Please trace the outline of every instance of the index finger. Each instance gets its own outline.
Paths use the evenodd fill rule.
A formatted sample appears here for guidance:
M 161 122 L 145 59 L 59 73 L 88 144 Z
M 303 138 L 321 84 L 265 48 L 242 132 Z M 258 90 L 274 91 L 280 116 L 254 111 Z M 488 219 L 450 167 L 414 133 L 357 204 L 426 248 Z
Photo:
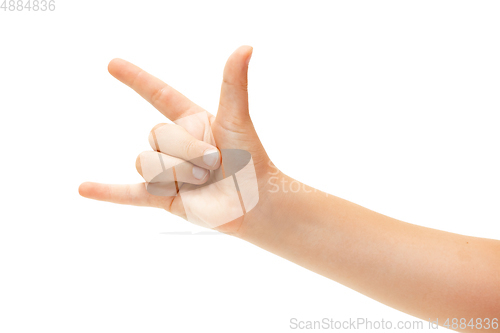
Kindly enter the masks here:
M 108 70 L 111 75 L 134 90 L 151 104 L 164 115 L 172 121 L 196 113 L 201 112 L 205 110 L 191 101 L 186 97 L 176 90 L 159 79 L 148 73 L 137 66 L 122 59 L 116 58 L 111 61 L 108 66 Z

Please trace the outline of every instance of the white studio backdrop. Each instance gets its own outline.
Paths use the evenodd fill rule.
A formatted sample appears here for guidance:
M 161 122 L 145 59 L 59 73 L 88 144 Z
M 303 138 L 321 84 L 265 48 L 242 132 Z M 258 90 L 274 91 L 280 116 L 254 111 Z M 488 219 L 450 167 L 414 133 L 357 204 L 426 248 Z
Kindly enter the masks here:
M 412 321 L 416 319 L 242 241 L 225 235 L 169 235 L 164 232 L 192 230 L 188 223 L 161 210 L 115 205 L 81 198 L 76 190 L 82 181 L 123 183 L 142 182 L 134 167 L 137 154 L 150 149 L 146 137 L 153 126 L 166 120 L 153 107 L 107 73 L 107 63 L 116 56 L 129 60 L 167 82 L 210 112 L 216 112 L 224 62 L 235 48 L 246 43 L 254 47 L 249 76 L 250 108 L 254 124 L 271 159 L 283 172 L 305 183 L 403 221 L 472 236 L 500 239 L 499 113 L 500 109 L 500 2 L 493 1 L 56 1 L 55 12 L 0 11 L 0 89 L 2 172 L 0 227 L 0 332 L 291 332 L 290 319 L 306 320 L 364 318 L 371 320 Z

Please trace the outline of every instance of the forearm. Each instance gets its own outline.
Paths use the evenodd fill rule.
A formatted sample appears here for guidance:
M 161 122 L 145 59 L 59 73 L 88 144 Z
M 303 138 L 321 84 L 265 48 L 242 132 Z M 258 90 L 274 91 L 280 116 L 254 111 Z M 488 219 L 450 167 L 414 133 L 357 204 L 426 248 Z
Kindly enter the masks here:
M 334 196 L 301 185 L 301 191 L 279 191 L 269 194 L 270 206 L 275 208 L 264 212 L 256 212 L 256 220 L 244 224 L 239 236 L 256 245 L 397 309 L 426 320 L 438 318 L 441 325 L 446 318 L 499 318 L 500 312 L 500 241 L 465 236 L 418 226 L 396 220 Z M 288 177 L 280 176 L 290 182 Z

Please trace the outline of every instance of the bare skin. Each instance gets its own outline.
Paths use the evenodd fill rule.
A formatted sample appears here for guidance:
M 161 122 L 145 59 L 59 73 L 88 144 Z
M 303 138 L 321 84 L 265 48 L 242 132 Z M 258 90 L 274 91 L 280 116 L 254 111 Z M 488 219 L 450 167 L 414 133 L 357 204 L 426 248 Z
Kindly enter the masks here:
M 237 148 L 251 152 L 258 181 L 260 199 L 256 207 L 241 217 L 217 227 L 218 231 L 238 237 L 342 284 L 389 306 L 425 320 L 439 320 L 440 326 L 449 318 L 464 318 L 468 324 L 472 318 L 475 328 L 467 327 L 458 331 L 477 330 L 476 321 L 481 318 L 485 330 L 485 318 L 490 319 L 489 331 L 497 331 L 491 321 L 495 318 L 500 319 L 500 241 L 466 236 L 423 227 L 396 220 L 337 197 L 321 192 L 298 182 L 279 171 L 271 162 L 258 137 L 249 115 L 247 87 L 247 72 L 252 50 L 250 46 L 242 46 L 231 55 L 224 69 L 219 108 L 216 116 L 209 116 L 216 147 L 220 149 Z M 172 121 L 193 114 L 206 111 L 163 82 L 124 60 L 114 58 L 109 65 L 109 72 L 120 81 L 132 88 Z M 112 185 L 84 182 L 79 189 L 81 195 L 88 198 L 122 204 L 161 208 L 186 219 L 182 201 L 179 196 L 155 196 L 147 192 L 144 183 L 127 185 Z M 166 148 L 169 152 L 153 148 L 158 153 L 185 160 L 191 157 L 189 152 L 213 147 L 171 126 L 183 139 L 175 141 L 178 146 Z M 287 191 L 286 188 L 293 182 L 298 191 Z M 146 179 L 138 158 L 137 170 Z M 212 168 L 207 165 L 200 165 L 207 170 Z M 187 182 L 196 183 L 187 176 Z

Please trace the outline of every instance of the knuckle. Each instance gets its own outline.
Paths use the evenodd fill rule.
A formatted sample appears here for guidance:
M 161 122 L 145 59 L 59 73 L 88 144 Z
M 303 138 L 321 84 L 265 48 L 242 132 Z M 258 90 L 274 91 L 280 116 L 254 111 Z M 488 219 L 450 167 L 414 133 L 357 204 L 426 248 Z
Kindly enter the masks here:
M 162 135 L 161 134 L 158 130 L 163 127 L 167 125 L 169 125 L 165 123 L 159 123 L 152 128 L 149 134 L 148 139 L 150 145 L 154 150 L 159 151 L 160 151 L 159 140 Z
M 161 127 L 168 125 L 169 124 L 164 123 L 160 123 L 156 125 L 151 129 L 150 133 L 153 134 L 155 134 L 155 131 Z
M 142 71 L 141 69 L 135 76 L 132 80 L 131 83 L 131 87 L 136 88 L 139 80 L 140 78 L 144 73 L 143 69 Z
M 142 176 L 142 171 L 141 158 L 141 154 L 139 154 L 136 159 L 135 165 L 136 167 L 136 169 L 141 176 Z
M 150 98 L 151 102 L 153 105 L 157 104 L 160 100 L 166 98 L 167 95 L 168 85 L 166 85 L 156 90 L 152 93 L 152 94 Z
M 241 90 L 246 92 L 248 89 L 248 85 L 246 81 L 244 82 L 235 82 L 228 80 L 224 78 L 223 79 L 223 83 L 227 85 Z
M 186 159 L 188 159 L 192 156 L 194 156 L 193 154 L 196 152 L 197 144 L 195 140 L 187 140 L 185 144 L 185 146 L 184 151 L 186 155 Z

